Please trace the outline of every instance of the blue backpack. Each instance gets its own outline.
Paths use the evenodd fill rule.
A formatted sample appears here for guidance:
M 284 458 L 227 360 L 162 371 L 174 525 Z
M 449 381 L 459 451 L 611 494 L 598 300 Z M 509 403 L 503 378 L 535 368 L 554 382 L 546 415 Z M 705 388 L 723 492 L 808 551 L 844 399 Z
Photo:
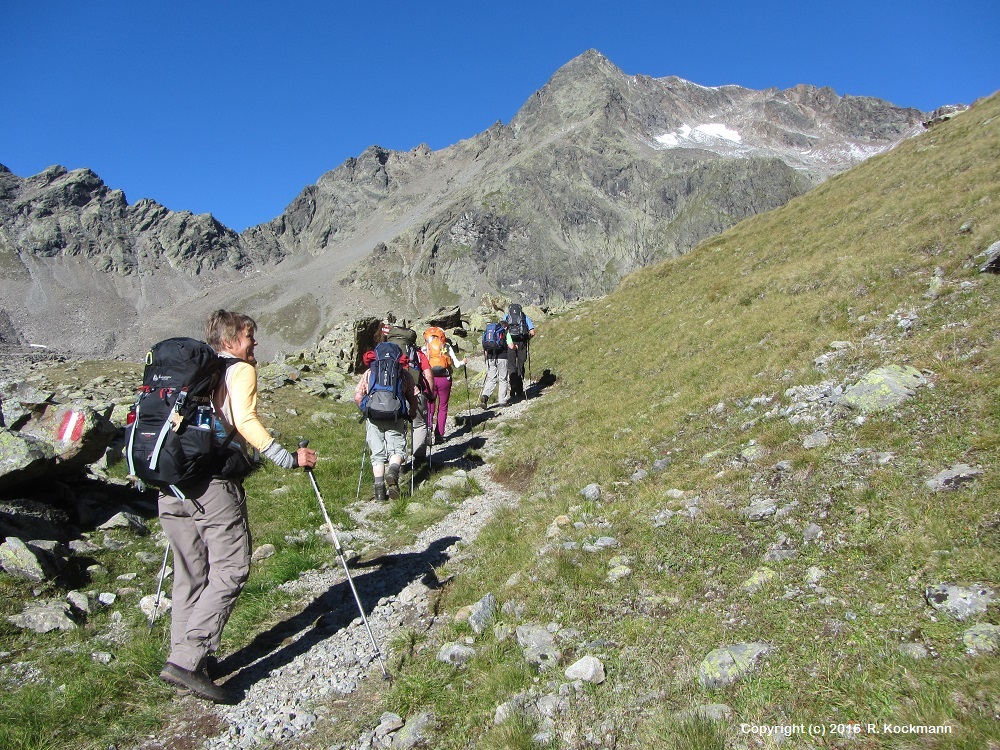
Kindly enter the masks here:
M 507 348 L 506 339 L 506 329 L 503 323 L 495 322 L 487 325 L 482 338 L 482 346 L 485 352 L 492 354 L 499 354 L 505 352 Z
M 360 410 L 365 417 L 373 421 L 394 421 L 401 417 L 407 417 L 407 401 L 403 389 L 405 376 L 400 363 L 402 352 L 398 345 L 390 342 L 383 342 L 375 347 L 376 358 L 372 363 L 369 370 L 368 392 L 360 404 Z

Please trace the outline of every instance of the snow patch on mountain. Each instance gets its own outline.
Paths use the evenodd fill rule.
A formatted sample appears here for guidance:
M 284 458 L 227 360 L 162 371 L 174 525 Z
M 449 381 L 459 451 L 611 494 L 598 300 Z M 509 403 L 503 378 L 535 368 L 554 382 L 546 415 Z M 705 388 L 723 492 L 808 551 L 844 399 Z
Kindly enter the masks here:
M 885 143 L 876 144 L 857 141 L 844 140 L 831 134 L 829 138 L 821 131 L 811 134 L 797 133 L 813 143 L 810 148 L 796 148 L 778 143 L 773 137 L 760 135 L 752 129 L 743 133 L 732 126 L 719 122 L 712 122 L 694 126 L 685 124 L 668 133 L 653 136 L 647 143 L 657 150 L 684 149 L 697 149 L 707 151 L 726 158 L 735 158 L 752 156 L 775 157 L 783 160 L 795 169 L 822 173 L 831 175 L 890 149 L 893 144 Z
M 739 143 L 743 140 L 739 132 L 723 124 L 715 123 L 709 123 L 696 126 L 683 125 L 672 133 L 665 134 L 655 137 L 656 142 L 660 144 L 665 148 L 672 148 L 688 146 L 703 147 L 712 141 L 721 140 L 728 141 L 732 143 Z

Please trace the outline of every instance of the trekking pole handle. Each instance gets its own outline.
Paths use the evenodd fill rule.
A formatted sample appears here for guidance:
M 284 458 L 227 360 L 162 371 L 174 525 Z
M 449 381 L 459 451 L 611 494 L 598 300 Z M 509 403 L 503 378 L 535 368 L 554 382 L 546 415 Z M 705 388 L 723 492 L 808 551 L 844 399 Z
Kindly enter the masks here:
M 306 448 L 309 443 L 309 439 L 303 439 L 298 442 L 298 449 Z M 305 471 L 309 472 L 311 471 L 311 467 L 303 467 Z

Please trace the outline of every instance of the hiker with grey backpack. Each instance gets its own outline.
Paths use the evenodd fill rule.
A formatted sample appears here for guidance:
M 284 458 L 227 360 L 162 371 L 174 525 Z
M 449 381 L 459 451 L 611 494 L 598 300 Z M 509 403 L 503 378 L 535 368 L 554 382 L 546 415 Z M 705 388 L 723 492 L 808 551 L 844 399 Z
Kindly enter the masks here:
M 130 473 L 159 490 L 159 518 L 174 557 L 169 655 L 160 677 L 172 685 L 188 689 L 194 696 L 215 702 L 228 702 L 232 697 L 208 674 L 222 633 L 249 575 L 251 544 L 243 479 L 255 467 L 257 451 L 284 469 L 311 468 L 316 464 L 316 451 L 303 447 L 291 454 L 269 434 L 257 416 L 257 376 L 254 356 L 256 323 L 247 315 L 219 310 L 210 316 L 206 329 L 208 344 L 189 338 L 168 339 L 155 345 L 147 356 L 142 385 L 132 411 L 126 452 Z
M 535 334 L 534 322 L 525 314 L 521 305 L 515 303 L 510 306 L 502 321 L 506 328 L 507 334 L 510 340 L 510 346 L 507 351 L 508 368 L 510 383 L 510 395 L 511 401 L 524 399 L 526 395 L 524 383 L 525 367 L 529 357 L 530 340 Z

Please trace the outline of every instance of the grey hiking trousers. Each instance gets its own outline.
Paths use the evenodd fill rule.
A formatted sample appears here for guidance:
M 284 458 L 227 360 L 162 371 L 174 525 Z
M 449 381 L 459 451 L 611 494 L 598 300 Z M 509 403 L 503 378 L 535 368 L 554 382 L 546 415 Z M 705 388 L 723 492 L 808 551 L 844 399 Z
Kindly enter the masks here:
M 189 498 L 181 499 L 164 493 L 159 496 L 159 515 L 162 527 L 173 549 L 174 576 L 171 613 L 171 649 L 168 661 L 185 669 L 196 671 L 203 666 L 204 658 L 218 649 L 222 631 L 249 575 L 251 552 L 251 538 L 248 524 L 245 492 L 238 481 L 212 479 L 205 488 L 191 489 Z
M 509 378 L 508 373 L 508 360 L 505 354 L 495 355 L 487 354 L 485 359 L 487 370 L 482 395 L 488 398 L 492 395 L 493 391 L 497 389 L 497 402 L 501 404 L 507 403 L 508 399 Z
M 388 463 L 391 456 L 405 457 L 406 451 L 406 436 L 411 424 L 404 418 L 399 418 L 393 421 L 383 421 L 375 422 L 367 419 L 366 428 L 366 440 L 373 468 Z

